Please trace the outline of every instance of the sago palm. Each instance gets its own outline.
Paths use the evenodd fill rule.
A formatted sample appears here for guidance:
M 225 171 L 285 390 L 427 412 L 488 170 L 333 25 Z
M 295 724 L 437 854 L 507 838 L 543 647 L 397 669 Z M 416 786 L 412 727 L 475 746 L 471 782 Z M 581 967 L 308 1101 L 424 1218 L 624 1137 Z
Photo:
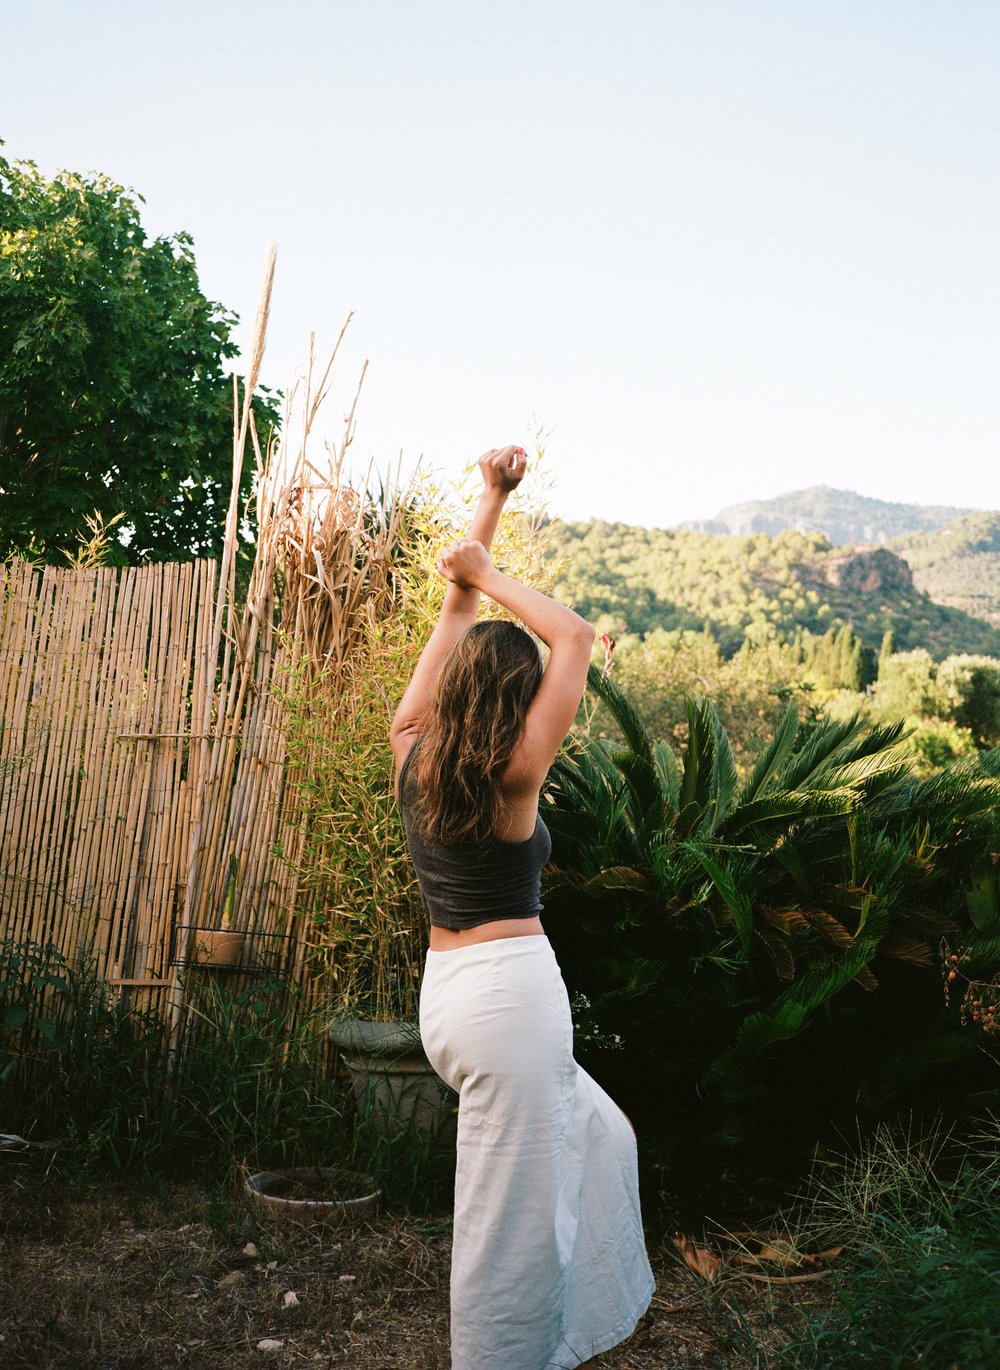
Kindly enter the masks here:
M 744 779 L 740 777 L 729 741 L 709 701 L 689 704 L 689 737 L 682 757 L 651 738 L 631 702 L 606 675 L 592 667 L 588 684 L 611 713 L 624 739 L 622 746 L 584 735 L 573 739 L 551 771 L 544 811 L 555 845 L 544 894 L 548 926 L 571 986 L 587 995 L 600 1026 L 625 1038 L 620 1060 L 609 1067 L 629 1075 L 642 1060 L 643 1091 L 704 1109 L 715 1140 L 738 1144 L 754 1131 L 753 1108 L 786 1107 L 803 1070 L 827 1073 L 832 1087 L 874 1108 L 941 1061 L 965 1055 L 970 1043 L 941 1016 L 935 962 L 940 937 L 961 925 L 967 873 L 991 842 L 1000 800 L 999 768 L 987 759 L 919 783 L 912 777 L 901 742 L 904 725 L 873 726 L 858 719 L 802 723 L 789 706 Z M 897 1022 L 878 1029 L 891 1066 L 860 1039 L 893 1003 L 917 1002 L 925 1021 L 907 1038 Z M 892 981 L 875 1009 L 879 982 Z M 851 1050 L 838 1056 L 837 1034 Z

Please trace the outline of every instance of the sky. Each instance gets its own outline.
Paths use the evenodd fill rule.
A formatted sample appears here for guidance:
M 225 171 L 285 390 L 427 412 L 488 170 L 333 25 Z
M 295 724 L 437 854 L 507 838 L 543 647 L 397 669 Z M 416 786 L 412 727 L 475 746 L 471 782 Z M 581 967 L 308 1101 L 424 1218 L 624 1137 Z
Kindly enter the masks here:
M 352 0 L 175 0 L 170 5 L 73 0 L 5 0 L 0 131 L 8 158 L 32 159 L 44 170 L 101 171 L 142 194 L 150 234 L 192 233 L 203 292 L 239 313 L 247 340 L 268 240 L 277 237 L 278 263 L 263 380 L 286 389 L 308 357 L 310 333 L 323 353 L 353 309 L 320 433 L 336 440 L 363 361 L 368 360 L 352 450 L 355 466 L 423 465 L 449 476 L 487 449 L 543 431 L 551 513 L 659 526 L 711 515 L 724 505 L 824 483 L 886 500 L 996 509 L 1000 410 L 1000 7 L 991 0 Z

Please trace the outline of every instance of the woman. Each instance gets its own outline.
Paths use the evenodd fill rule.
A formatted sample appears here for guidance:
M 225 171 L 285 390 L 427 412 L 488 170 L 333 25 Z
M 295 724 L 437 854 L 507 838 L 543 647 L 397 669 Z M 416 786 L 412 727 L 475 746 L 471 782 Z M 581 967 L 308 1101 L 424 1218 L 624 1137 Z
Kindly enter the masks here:
M 418 878 L 430 913 L 430 946 L 421 990 L 420 1021 L 423 1044 L 435 1069 L 459 1094 L 451 1314 L 452 1370 L 572 1370 L 629 1335 L 649 1303 L 654 1285 L 642 1238 L 634 1135 L 626 1117 L 572 1058 L 572 1027 L 566 990 L 540 920 L 540 872 L 552 848 L 538 811 L 539 792 L 582 698 L 595 633 L 573 610 L 497 571 L 488 554 L 503 505 L 526 471 L 523 450 L 507 446 L 480 459 L 485 485 L 467 538 L 452 544 L 437 563 L 448 583 L 441 614 L 393 719 L 391 734 L 397 769 L 397 793 Z M 551 650 L 544 672 L 534 639 L 512 622 L 475 622 L 482 592 L 519 617 Z

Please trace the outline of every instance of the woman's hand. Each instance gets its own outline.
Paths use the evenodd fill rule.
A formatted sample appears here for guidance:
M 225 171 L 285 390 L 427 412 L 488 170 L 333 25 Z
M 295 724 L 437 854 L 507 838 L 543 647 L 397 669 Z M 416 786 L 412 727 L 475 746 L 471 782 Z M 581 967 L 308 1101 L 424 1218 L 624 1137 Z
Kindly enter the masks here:
M 480 542 L 468 539 L 461 539 L 452 543 L 439 558 L 437 565 L 438 572 L 448 580 L 465 589 L 477 589 L 477 582 L 494 567 L 489 554 Z
M 481 457 L 478 463 L 487 489 L 494 488 L 508 495 L 519 485 L 526 471 L 526 456 L 523 448 L 509 445 L 501 449 L 492 449 Z

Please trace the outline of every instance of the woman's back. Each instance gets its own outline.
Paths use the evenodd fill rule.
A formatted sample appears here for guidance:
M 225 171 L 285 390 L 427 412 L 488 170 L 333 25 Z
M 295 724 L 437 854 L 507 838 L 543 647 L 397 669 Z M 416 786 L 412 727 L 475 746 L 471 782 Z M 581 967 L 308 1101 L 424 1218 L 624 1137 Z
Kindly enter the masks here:
M 551 854 L 551 837 L 535 806 L 532 828 L 527 836 L 514 839 L 495 836 L 444 843 L 424 839 L 413 763 L 421 739 L 416 740 L 399 774 L 398 800 L 412 860 L 433 927 L 460 931 L 500 920 L 537 918 L 543 907 L 540 897 L 540 875 Z

